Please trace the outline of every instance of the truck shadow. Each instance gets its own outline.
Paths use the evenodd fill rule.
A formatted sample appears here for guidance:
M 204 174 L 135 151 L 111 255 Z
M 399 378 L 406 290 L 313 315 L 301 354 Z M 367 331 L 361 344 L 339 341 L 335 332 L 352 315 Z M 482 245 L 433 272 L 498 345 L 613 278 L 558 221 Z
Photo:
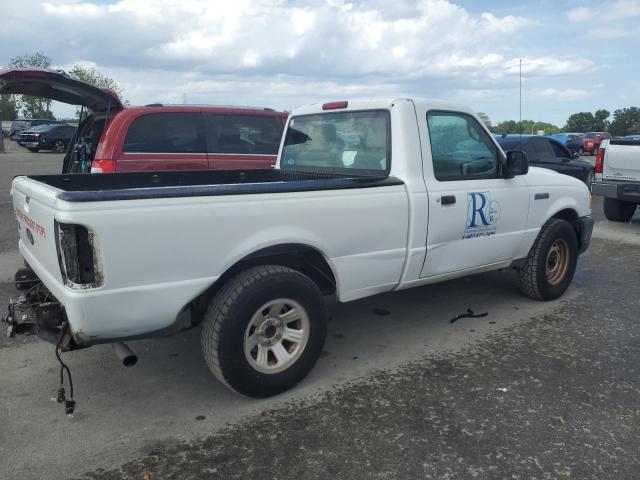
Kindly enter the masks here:
M 531 316 L 550 304 L 528 300 L 519 293 L 514 272 L 504 271 L 482 274 L 433 285 L 373 297 L 341 305 L 328 298 L 330 315 L 328 337 L 321 357 L 309 376 L 291 391 L 271 399 L 261 400 L 249 399 L 230 391 L 216 380 L 207 368 L 200 350 L 200 327 L 171 338 L 130 342 L 130 347 L 138 354 L 139 364 L 131 369 L 122 367 L 108 346 L 99 346 L 69 355 L 79 391 L 87 390 L 107 408 L 112 402 L 109 396 L 116 392 L 119 406 L 129 409 L 144 407 L 141 414 L 160 418 L 176 405 L 193 412 L 192 418 L 199 416 L 214 417 L 225 421 L 248 410 L 260 410 L 296 398 L 322 392 L 335 385 L 362 377 L 375 370 L 393 368 L 407 362 L 442 351 L 456 351 L 484 336 Z M 489 314 L 482 318 L 463 318 L 452 324 L 450 320 L 468 309 Z

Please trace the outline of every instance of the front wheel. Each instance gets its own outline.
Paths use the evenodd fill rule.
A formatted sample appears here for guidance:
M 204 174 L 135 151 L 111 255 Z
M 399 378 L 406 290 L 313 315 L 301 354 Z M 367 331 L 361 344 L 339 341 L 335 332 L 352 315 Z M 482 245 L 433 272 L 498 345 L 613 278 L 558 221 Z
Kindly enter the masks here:
M 64 142 L 62 140 L 58 140 L 54 143 L 53 150 L 56 153 L 63 153 L 66 151 L 66 147 Z
M 574 275 L 578 256 L 578 245 L 576 232 L 567 221 L 555 218 L 548 221 L 543 227 L 528 255 L 525 263 L 519 273 L 519 282 L 521 291 L 531 298 L 542 300 L 551 300 L 559 297 L 566 291 Z
M 623 222 L 625 223 L 630 221 L 634 214 L 636 209 L 636 203 L 621 201 L 619 199 L 604 197 L 604 213 L 606 218 L 611 221 L 619 222 Z
M 583 155 L 584 151 L 582 147 L 580 147 L 578 151 L 578 155 L 581 156 Z
M 34 153 L 38 152 L 38 148 L 28 148 L 29 151 Z
M 253 397 L 267 397 L 286 391 L 301 381 L 314 366 L 319 356 L 326 337 L 326 308 L 323 297 L 317 285 L 304 274 L 286 267 L 271 265 L 250 268 L 230 279 L 212 300 L 205 316 L 201 338 L 204 357 L 212 373 L 223 383 L 239 393 Z

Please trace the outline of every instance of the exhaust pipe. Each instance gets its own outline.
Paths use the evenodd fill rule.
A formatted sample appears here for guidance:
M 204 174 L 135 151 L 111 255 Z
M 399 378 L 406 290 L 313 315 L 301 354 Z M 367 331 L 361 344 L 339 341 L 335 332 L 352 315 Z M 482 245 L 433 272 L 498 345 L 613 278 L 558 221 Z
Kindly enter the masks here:
M 111 344 L 115 354 L 125 367 L 131 367 L 137 364 L 137 357 L 131 350 L 128 346 L 121 342 Z

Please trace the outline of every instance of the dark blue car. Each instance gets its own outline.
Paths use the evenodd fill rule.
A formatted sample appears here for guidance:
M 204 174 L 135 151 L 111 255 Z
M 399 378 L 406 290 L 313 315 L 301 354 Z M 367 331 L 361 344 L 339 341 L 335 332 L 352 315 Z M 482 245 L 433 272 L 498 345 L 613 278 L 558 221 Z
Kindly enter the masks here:
M 590 162 L 577 158 L 577 153 L 572 153 L 563 145 L 559 141 L 545 136 L 525 135 L 504 135 L 495 137 L 504 151 L 524 151 L 531 166 L 546 168 L 565 174 L 572 176 L 584 182 L 590 188 L 593 180 L 594 172 L 594 167 Z

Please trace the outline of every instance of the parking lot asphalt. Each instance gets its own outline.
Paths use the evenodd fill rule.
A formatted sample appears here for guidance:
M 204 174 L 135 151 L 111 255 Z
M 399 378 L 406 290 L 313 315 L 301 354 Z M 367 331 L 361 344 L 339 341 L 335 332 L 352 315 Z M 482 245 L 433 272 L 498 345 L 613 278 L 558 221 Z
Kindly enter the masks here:
M 36 340 L 0 341 L 0 479 L 26 478 L 141 479 L 146 472 L 151 479 L 246 478 L 500 478 L 519 479 L 594 478 L 637 479 L 640 445 L 640 325 L 638 321 L 640 266 L 640 217 L 626 225 L 598 220 L 591 249 L 581 257 L 572 287 L 560 300 L 536 303 L 519 295 L 513 271 L 493 272 L 340 305 L 330 302 L 331 321 L 324 353 L 309 377 L 289 393 L 259 401 L 237 396 L 215 381 L 201 358 L 197 328 L 177 337 L 130 343 L 140 362 L 131 370 L 121 367 L 107 345 L 64 355 L 72 370 L 78 410 L 69 418 L 52 399 L 57 388 L 58 368 L 51 345 Z M 0 308 L 5 309 L 7 297 L 17 295 L 10 280 L 19 258 L 15 244 L 17 237 L 8 193 L 12 176 L 19 173 L 52 173 L 58 170 L 62 157 L 46 153 L 31 154 L 17 150 L 0 156 L 0 269 Z M 486 317 L 448 322 L 467 308 L 489 313 Z M 600 220 L 601 201 L 594 200 L 594 216 Z

